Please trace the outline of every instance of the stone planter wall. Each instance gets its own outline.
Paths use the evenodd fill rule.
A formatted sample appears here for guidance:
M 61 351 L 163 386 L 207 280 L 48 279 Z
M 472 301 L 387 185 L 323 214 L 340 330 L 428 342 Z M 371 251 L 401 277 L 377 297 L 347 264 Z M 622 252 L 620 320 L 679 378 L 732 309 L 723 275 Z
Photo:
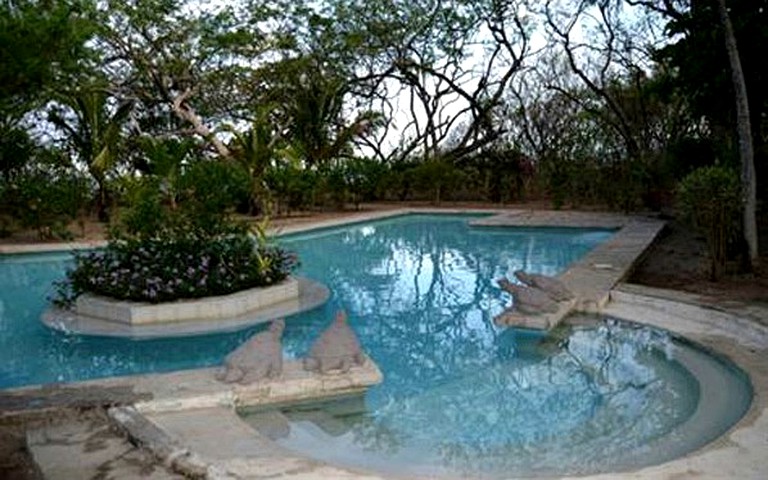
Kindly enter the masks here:
M 268 287 L 255 288 L 227 295 L 154 304 L 149 303 L 119 300 L 87 294 L 82 295 L 76 300 L 75 310 L 77 314 L 129 325 L 143 325 L 205 319 L 230 318 L 299 297 L 299 282 L 294 278 L 289 278 L 279 284 Z

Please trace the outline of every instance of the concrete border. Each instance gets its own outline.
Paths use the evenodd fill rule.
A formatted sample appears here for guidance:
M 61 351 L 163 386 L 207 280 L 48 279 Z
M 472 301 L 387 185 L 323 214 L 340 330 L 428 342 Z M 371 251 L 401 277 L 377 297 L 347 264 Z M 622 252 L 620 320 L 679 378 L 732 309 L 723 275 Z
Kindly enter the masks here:
M 135 326 L 157 324 L 171 322 L 196 321 L 209 319 L 213 320 L 242 315 L 277 303 L 299 299 L 299 282 L 294 278 L 289 277 L 280 283 L 265 287 L 252 288 L 224 295 L 159 303 L 155 304 L 136 301 L 125 301 L 89 294 L 80 295 L 77 299 L 74 308 L 74 314 Z
M 41 319 L 46 326 L 55 330 L 86 335 L 137 338 L 147 338 L 196 335 L 233 331 L 313 309 L 325 303 L 330 296 L 330 291 L 324 284 L 302 277 L 298 277 L 291 282 L 291 289 L 295 288 L 296 293 L 252 309 L 240 308 L 240 313 L 231 315 L 218 305 L 222 302 L 229 302 L 236 307 L 250 306 L 240 300 L 251 291 L 239 292 L 227 296 L 189 302 L 192 314 L 196 307 L 195 303 L 201 302 L 217 311 L 219 316 L 194 316 L 182 320 L 134 324 L 110 320 L 109 313 L 103 309 L 96 312 L 102 314 L 97 317 L 74 311 L 51 308 L 44 312 Z M 175 312 L 187 302 L 174 302 L 169 304 L 151 305 Z M 284 288 L 281 284 L 276 288 Z

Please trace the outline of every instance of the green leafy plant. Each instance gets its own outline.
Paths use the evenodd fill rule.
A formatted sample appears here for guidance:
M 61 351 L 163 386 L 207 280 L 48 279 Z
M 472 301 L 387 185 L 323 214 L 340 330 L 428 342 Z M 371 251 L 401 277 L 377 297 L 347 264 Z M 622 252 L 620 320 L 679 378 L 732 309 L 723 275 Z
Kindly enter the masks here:
M 318 184 L 318 175 L 314 169 L 303 169 L 289 162 L 279 162 L 276 166 L 268 168 L 265 175 L 265 181 L 269 189 L 273 194 L 276 201 L 275 207 L 278 214 L 289 213 L 293 210 L 307 209 L 312 207 Z
M 696 169 L 684 178 L 678 186 L 677 195 L 680 209 L 684 217 L 691 225 L 705 236 L 710 260 L 710 279 L 718 280 L 725 268 L 728 244 L 735 239 L 738 232 L 739 216 L 742 208 L 740 183 L 738 175 L 731 169 L 716 165 Z
M 375 160 L 366 158 L 355 158 L 346 162 L 345 167 L 345 177 L 346 185 L 356 209 L 359 209 L 359 206 L 362 201 L 372 201 L 377 199 L 381 186 L 383 178 L 386 172 L 386 167 L 381 163 Z
M 445 198 L 447 194 L 460 185 L 464 178 L 463 172 L 452 163 L 442 159 L 431 159 L 418 165 L 410 171 L 416 187 L 423 191 L 431 193 L 432 199 L 434 204 L 439 205 Z
M 48 166 L 34 166 L 19 173 L 0 190 L 0 203 L 20 227 L 36 230 L 41 239 L 59 238 L 67 240 L 72 238 L 72 234 L 67 230 L 67 226 L 77 215 L 86 204 L 88 197 L 88 188 L 85 179 L 75 172 L 58 169 Z
M 154 303 L 227 294 L 241 290 L 275 284 L 286 278 L 299 262 L 295 255 L 269 242 L 265 225 L 259 225 L 253 233 L 245 223 L 232 220 L 228 214 L 237 198 L 247 198 L 247 180 L 234 165 L 200 161 L 179 178 L 179 204 L 171 205 L 161 190 L 163 183 L 157 178 L 144 178 L 127 185 L 129 205 L 121 215 L 120 222 L 111 228 L 109 244 L 102 250 L 75 254 L 75 266 L 67 274 L 67 278 L 56 286 L 57 294 L 51 301 L 60 306 L 70 305 L 83 292 L 120 299 Z
M 52 301 L 61 306 L 69 305 L 84 292 L 120 299 L 155 303 L 187 298 L 196 298 L 228 294 L 246 289 L 271 285 L 283 281 L 298 264 L 297 256 L 279 247 L 256 241 L 242 228 L 234 227 L 227 231 L 223 229 L 216 235 L 191 229 L 186 225 L 177 227 L 172 231 L 166 230 L 157 236 L 113 238 L 104 250 L 75 254 L 75 267 L 68 272 L 66 280 L 57 285 L 57 296 Z

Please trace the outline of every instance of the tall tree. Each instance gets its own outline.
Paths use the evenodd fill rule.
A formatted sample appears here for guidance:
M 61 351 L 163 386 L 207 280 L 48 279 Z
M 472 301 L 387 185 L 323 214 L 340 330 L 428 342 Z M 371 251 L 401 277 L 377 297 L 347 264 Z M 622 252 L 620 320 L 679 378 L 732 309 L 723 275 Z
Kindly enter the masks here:
M 222 122 L 248 116 L 249 105 L 255 104 L 253 92 L 260 93 L 260 87 L 252 75 L 266 51 L 274 53 L 270 35 L 260 29 L 268 14 L 256 8 L 251 12 L 244 11 L 240 2 L 219 8 L 184 0 L 167 0 L 156 2 L 133 1 L 108 1 L 104 3 L 102 28 L 98 37 L 98 47 L 102 50 L 106 63 L 104 68 L 111 80 L 111 92 L 118 98 L 136 100 L 142 119 L 136 126 L 144 131 L 169 135 L 195 135 L 205 140 L 219 156 L 228 157 L 232 154 L 217 129 Z
M 657 52 L 658 56 L 676 67 L 678 86 L 687 97 L 694 110 L 707 120 L 714 140 L 722 146 L 720 154 L 728 161 L 729 157 L 738 158 L 741 168 L 743 210 L 742 227 L 746 248 L 745 256 L 748 264 L 756 262 L 759 254 L 758 247 L 756 204 L 758 177 L 755 156 L 765 160 L 768 137 L 763 133 L 768 125 L 768 94 L 762 86 L 768 79 L 762 66 L 762 52 L 768 41 L 768 30 L 765 19 L 768 14 L 768 0 L 739 1 L 711 0 L 637 0 L 632 2 L 663 14 L 668 20 L 667 28 L 674 41 Z M 738 43 L 750 47 L 739 50 Z M 723 91 L 729 91 L 732 95 L 723 95 Z M 728 148 L 737 143 L 738 148 Z
M 743 197 L 743 232 L 746 243 L 749 262 L 753 265 L 758 259 L 758 241 L 756 219 L 756 179 L 754 161 L 754 154 L 747 88 L 739 54 L 736 37 L 734 31 L 726 5 L 725 0 L 718 0 L 718 10 L 729 60 L 734 92 L 737 115 L 737 127 L 739 142 L 739 152 L 741 160 L 741 174 Z
M 27 111 L 43 102 L 48 92 L 58 84 L 67 83 L 64 76 L 78 69 L 81 60 L 86 54 L 85 43 L 95 31 L 88 18 L 89 5 L 86 0 L 59 1 L 55 2 L 32 0 L 8 0 L 0 3 L 0 120 L 4 123 L 17 119 Z

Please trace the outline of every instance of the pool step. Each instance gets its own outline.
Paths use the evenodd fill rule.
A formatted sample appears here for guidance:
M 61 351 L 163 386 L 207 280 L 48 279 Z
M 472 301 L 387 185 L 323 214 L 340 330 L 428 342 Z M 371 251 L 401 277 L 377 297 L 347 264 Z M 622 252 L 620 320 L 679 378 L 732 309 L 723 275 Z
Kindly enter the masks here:
M 27 445 L 43 477 L 48 480 L 104 479 L 103 480 L 117 479 L 182 480 L 183 476 L 172 473 L 158 463 L 152 454 L 134 446 L 124 437 L 112 430 L 107 420 L 89 419 L 73 419 L 60 423 L 50 424 L 27 431 Z
M 253 428 L 229 408 L 218 407 L 171 412 L 142 413 L 131 407 L 116 407 L 109 412 L 112 418 L 124 427 L 135 441 L 149 448 L 174 471 L 196 478 L 221 479 L 278 478 L 286 479 L 359 478 L 379 478 L 365 475 L 360 472 L 341 470 L 311 459 L 298 456 L 281 447 Z

